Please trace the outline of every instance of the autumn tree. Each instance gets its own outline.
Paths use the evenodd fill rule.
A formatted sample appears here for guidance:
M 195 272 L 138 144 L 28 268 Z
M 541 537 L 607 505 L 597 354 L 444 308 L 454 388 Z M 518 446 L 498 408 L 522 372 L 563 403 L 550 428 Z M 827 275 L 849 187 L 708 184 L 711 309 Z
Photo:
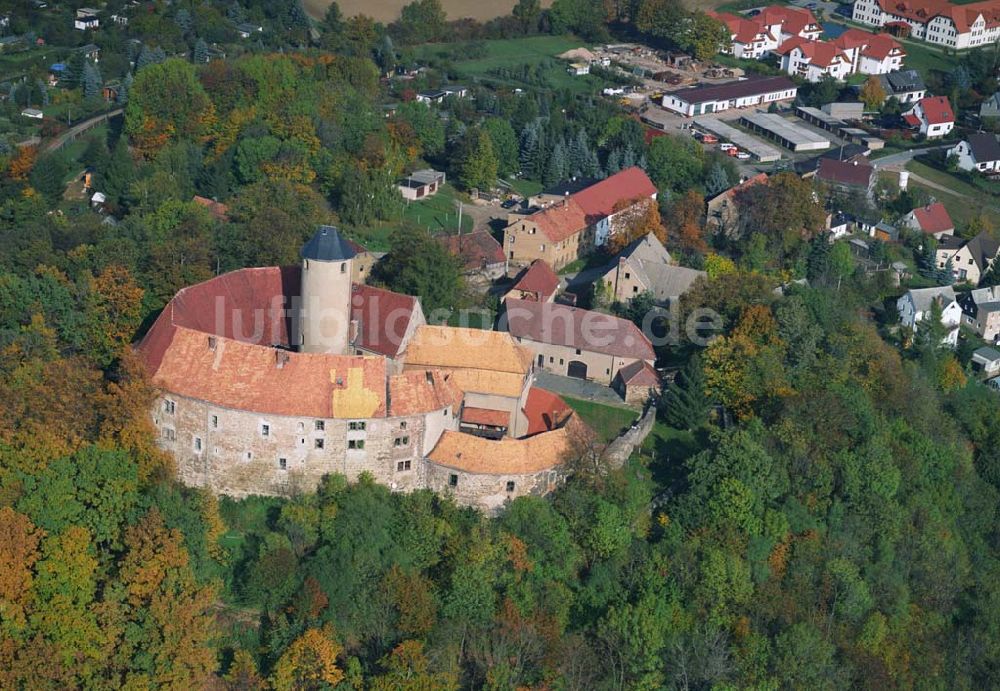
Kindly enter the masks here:
M 610 236 L 608 251 L 613 254 L 617 254 L 624 248 L 634 241 L 651 233 L 663 244 L 666 240 L 666 231 L 661 220 L 659 209 L 656 203 L 647 199 L 634 199 L 617 201 L 613 210 L 615 217 L 615 232 Z
M 675 197 L 668 203 L 666 211 L 666 224 L 667 236 L 673 245 L 689 252 L 701 253 L 707 249 L 703 229 L 704 203 L 700 193 L 690 188 L 685 194 Z
M 472 128 L 466 133 L 462 143 L 458 166 L 458 178 L 463 187 L 470 189 L 475 188 L 484 191 L 489 191 L 495 186 L 499 168 L 499 160 L 494 147 L 492 138 L 485 130 L 478 128 Z
M 310 628 L 294 641 L 280 657 L 270 678 L 271 686 L 276 691 L 317 691 L 337 685 L 343 678 L 343 673 L 337 666 L 336 660 L 341 651 L 341 646 L 325 631 L 314 628 Z
M 878 77 L 873 74 L 865 81 L 860 90 L 859 97 L 869 111 L 877 111 L 886 98 L 886 93 Z
M 214 120 L 214 108 L 202 85 L 197 79 L 192 65 L 182 59 L 171 59 L 161 63 L 148 65 L 137 74 L 131 89 L 125 115 L 125 128 L 137 149 L 147 158 L 151 158 L 172 139 L 179 138 L 197 140 L 207 133 Z
M 118 265 L 110 265 L 102 270 L 98 275 L 88 279 L 84 308 L 87 331 L 87 341 L 86 352 L 101 366 L 106 366 L 118 358 L 122 352 L 132 341 L 141 318 L 143 291 L 136 283 L 128 269 Z

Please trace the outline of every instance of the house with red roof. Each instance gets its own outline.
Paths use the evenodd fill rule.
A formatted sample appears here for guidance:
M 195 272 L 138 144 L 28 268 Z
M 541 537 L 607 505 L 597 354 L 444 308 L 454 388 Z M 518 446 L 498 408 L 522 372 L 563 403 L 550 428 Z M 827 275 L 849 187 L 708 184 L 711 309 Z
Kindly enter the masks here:
M 439 236 L 438 239 L 452 256 L 458 258 L 462 266 L 463 274 L 484 274 L 490 278 L 496 278 L 503 274 L 505 267 L 505 261 L 502 247 L 488 230 L 479 230 L 469 233 L 444 236 Z
M 856 28 L 850 28 L 831 42 L 847 54 L 853 62 L 853 72 L 871 75 L 885 74 L 902 69 L 906 53 L 901 43 L 888 34 L 867 32 Z
M 791 38 L 798 37 L 808 40 L 816 40 L 822 35 L 822 28 L 810 10 L 800 8 L 776 5 L 764 8 L 756 16 L 750 17 L 727 13 L 707 12 L 729 28 L 731 43 L 723 52 L 731 54 L 738 58 L 759 59 L 774 51 L 783 43 Z
M 914 209 L 903 218 L 903 225 L 939 239 L 945 235 L 954 235 L 954 223 L 944 205 L 940 201 Z
M 808 40 L 801 37 L 791 37 L 775 50 L 781 58 L 782 70 L 816 83 L 826 75 L 841 80 L 855 73 L 875 75 L 885 74 L 902 68 L 905 51 L 900 43 L 887 34 L 876 34 L 852 28 L 833 41 Z
M 529 300 L 539 302 L 552 302 L 557 292 L 560 284 L 560 279 L 544 260 L 534 260 L 530 266 L 522 271 L 517 277 L 514 284 L 504 297 L 504 299 L 514 299 Z
M 636 361 L 620 369 L 613 383 L 613 387 L 628 404 L 642 404 L 652 396 L 658 394 L 661 384 L 659 375 L 650 363 L 643 361 Z
M 885 28 L 900 35 L 955 49 L 961 49 L 992 44 L 1000 40 L 1000 0 L 987 0 L 965 4 L 959 4 L 945 0 L 855 0 L 853 7 L 852 17 L 855 22 Z
M 511 214 L 504 232 L 504 249 L 507 261 L 517 266 L 526 266 L 539 259 L 543 260 L 552 268 L 557 270 L 604 244 L 625 225 L 635 213 L 656 200 L 658 190 L 643 170 L 637 167 L 631 167 L 556 200 L 545 207 L 527 214 Z
M 821 159 L 814 177 L 832 191 L 849 194 L 857 192 L 863 193 L 867 196 L 871 197 L 876 177 L 875 168 L 869 164 L 861 157 L 857 157 L 848 161 L 841 161 L 837 159 L 829 158 Z
M 919 129 L 920 133 L 929 139 L 942 137 L 951 132 L 955 124 L 955 116 L 948 98 L 943 96 L 934 96 L 921 99 L 908 111 L 902 114 L 903 119 L 910 127 Z

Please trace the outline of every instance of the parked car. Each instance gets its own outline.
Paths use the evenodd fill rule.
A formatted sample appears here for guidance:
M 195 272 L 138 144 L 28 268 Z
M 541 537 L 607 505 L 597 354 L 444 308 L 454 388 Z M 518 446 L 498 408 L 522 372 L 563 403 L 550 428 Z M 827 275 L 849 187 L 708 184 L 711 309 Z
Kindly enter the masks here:
M 510 198 L 502 202 L 501 207 L 505 209 L 509 209 L 512 208 L 518 204 L 518 199 Z
M 704 144 L 714 144 L 718 142 L 718 138 L 711 134 L 707 133 L 698 132 L 695 136 Z
M 731 147 L 733 148 L 726 149 L 725 152 L 728 156 L 733 157 L 735 157 L 738 153 L 738 149 L 735 147 Z
M 751 156 L 748 152 L 742 151 L 738 151 L 736 155 L 737 158 L 741 160 L 746 160 L 751 158 Z
M 728 151 L 736 149 L 736 146 L 731 143 L 727 142 L 722 142 L 724 143 L 719 144 L 719 149 L 723 151 Z

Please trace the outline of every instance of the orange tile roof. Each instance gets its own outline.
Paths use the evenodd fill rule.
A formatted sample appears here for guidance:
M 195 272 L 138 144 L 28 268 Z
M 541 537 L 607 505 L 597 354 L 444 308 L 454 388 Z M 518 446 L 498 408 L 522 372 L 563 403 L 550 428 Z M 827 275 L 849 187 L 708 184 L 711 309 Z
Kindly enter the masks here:
M 642 386 L 655 387 L 660 385 L 660 377 L 653 367 L 646 362 L 641 360 L 632 363 L 620 369 L 617 375 L 628 386 Z
M 405 354 L 405 364 L 409 366 L 420 365 L 428 367 L 475 369 L 524 375 L 530 371 L 533 356 L 530 350 L 518 345 L 506 332 L 432 325 L 422 325 L 416 329 Z
M 787 6 L 774 5 L 765 8 L 752 20 L 763 26 L 772 26 L 776 24 L 782 24 L 782 32 L 792 34 L 798 34 L 809 26 L 819 29 L 818 21 L 811 11 Z
M 510 413 L 503 411 L 467 406 L 463 408 L 461 419 L 463 423 L 499 427 L 508 427 L 510 420 Z
M 894 50 L 902 50 L 901 44 L 887 34 L 883 33 L 876 34 L 855 28 L 850 28 L 831 42 L 842 50 L 850 50 L 856 48 L 862 48 L 862 54 L 877 60 L 883 60 Z
M 950 230 L 954 230 L 955 226 L 944 205 L 940 201 L 926 206 L 914 209 L 912 212 L 922 232 L 932 234 Z
M 590 224 L 586 212 L 571 198 L 567 198 L 526 217 L 523 221 L 534 223 L 550 242 L 560 242 L 574 235 L 587 228 Z
M 389 416 L 395 417 L 412 415 L 445 408 L 451 406 L 454 410 L 461 403 L 462 393 L 454 384 L 449 374 L 431 370 L 425 371 L 407 371 L 389 378 Z
M 572 415 L 572 410 L 560 396 L 546 390 L 533 386 L 529 391 L 525 406 L 523 410 L 528 420 L 527 436 L 549 431 L 558 427 Z
M 486 229 L 460 235 L 450 235 L 437 238 L 445 246 L 449 253 L 461 260 L 464 269 L 468 271 L 482 269 L 490 265 L 503 264 L 505 259 L 502 248 L 497 240 Z
M 473 435 L 446 430 L 428 456 L 428 460 L 436 464 L 472 473 L 496 475 L 526 474 L 548 470 L 564 463 L 572 451 L 573 443 L 571 425 L 523 439 L 504 438 L 499 440 L 491 440 Z
M 591 224 L 615 212 L 615 207 L 619 202 L 650 197 L 657 193 L 657 188 L 641 168 L 633 166 L 608 177 L 572 195 L 571 199 L 579 205 L 591 220 Z
M 532 262 L 530 266 L 521 273 L 510 290 L 536 294 L 538 300 L 544 302 L 554 295 L 559 286 L 560 280 L 558 276 L 544 260 L 539 259 Z
M 186 328 L 158 322 L 151 334 L 154 339 L 166 339 L 167 345 L 151 372 L 153 384 L 165 391 L 228 408 L 254 411 L 265 414 L 322 418 L 371 418 L 384 416 L 386 411 L 385 362 L 384 358 L 302 353 L 295 353 L 220 337 L 215 337 Z M 144 339 L 139 353 L 152 341 Z M 214 338 L 214 350 L 209 339 Z

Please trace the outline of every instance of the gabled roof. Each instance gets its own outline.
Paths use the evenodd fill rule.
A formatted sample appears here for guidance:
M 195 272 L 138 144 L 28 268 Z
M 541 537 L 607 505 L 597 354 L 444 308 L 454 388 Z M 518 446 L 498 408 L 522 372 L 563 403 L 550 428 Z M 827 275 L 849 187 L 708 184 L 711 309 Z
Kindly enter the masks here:
M 432 325 L 423 325 L 417 328 L 407 350 L 405 360 L 407 366 L 420 365 L 431 367 L 472 369 L 511 373 L 523 376 L 531 371 L 533 355 L 529 349 L 519 345 L 506 332 Z
M 660 385 L 660 380 L 659 376 L 653 367 L 647 362 L 643 360 L 638 360 L 627 365 L 619 370 L 617 376 L 628 386 L 656 387 Z
M 911 69 L 893 71 L 883 75 L 879 75 L 879 79 L 883 87 L 890 95 L 918 91 L 925 91 L 926 87 L 920 74 L 917 70 Z
M 875 170 L 871 165 L 857 160 L 849 161 L 841 161 L 831 158 L 820 159 L 816 174 L 817 179 L 827 182 L 849 186 L 868 188 Z
M 925 312 L 930 309 L 934 301 L 939 298 L 942 300 L 944 308 L 956 300 L 956 295 L 954 289 L 950 286 L 943 286 L 908 290 L 905 295 L 909 296 L 916 312 Z
M 934 125 L 954 122 L 955 118 L 953 110 L 947 97 L 941 96 L 936 96 L 932 97 L 926 97 L 917 102 L 923 113 L 928 125 Z
M 994 362 L 1000 360 L 1000 351 L 991 347 L 985 346 L 975 350 L 973 353 L 974 358 L 978 357 L 980 359 L 989 362 Z
M 542 302 L 547 301 L 558 290 L 560 279 L 544 260 L 539 259 L 532 262 L 530 266 L 521 272 L 511 289 L 530 293 L 536 293 Z
M 940 201 L 926 206 L 913 209 L 912 213 L 919 229 L 926 234 L 931 234 L 954 230 L 954 223 L 950 217 L 944 205 Z
M 808 59 L 809 63 L 822 68 L 827 68 L 837 62 L 849 62 L 848 58 L 841 49 L 834 45 L 825 41 L 807 40 L 797 37 L 793 37 L 780 46 L 777 52 L 783 55 L 787 54 L 798 48 L 804 57 Z
M 318 261 L 342 261 L 352 259 L 356 254 L 351 244 L 342 237 L 336 227 L 327 225 L 321 225 L 310 240 L 304 245 L 301 251 L 301 258 Z
M 450 406 L 454 409 L 458 407 L 462 400 L 462 392 L 453 384 L 449 373 L 433 370 L 425 371 L 409 371 L 389 377 L 389 415 L 393 417 L 406 416 L 428 411 L 444 409 Z
M 489 231 L 480 230 L 460 235 L 437 236 L 439 240 L 444 245 L 450 254 L 460 259 L 464 270 L 469 271 L 478 270 L 490 265 L 503 264 L 504 260 L 503 250 L 500 244 Z
M 528 421 L 527 436 L 556 429 L 572 416 L 572 410 L 561 397 L 556 394 L 540 388 L 536 386 L 532 386 L 529 391 L 523 411 Z
M 818 30 L 819 26 L 815 16 L 807 9 L 801 9 L 788 6 L 773 5 L 763 9 L 754 19 L 763 26 L 769 26 L 781 23 L 783 33 L 797 34 L 809 27 L 814 27 Z
M 634 166 L 617 173 L 572 195 L 571 199 L 580 206 L 589 218 L 604 218 L 615 212 L 615 207 L 619 202 L 652 197 L 657 191 L 656 187 L 643 170 Z
M 667 92 L 666 94 L 689 104 L 695 104 L 733 99 L 798 89 L 795 83 L 785 76 L 753 76 L 742 80 L 720 84 L 705 84 L 693 87 L 688 87 Z
M 973 133 L 966 138 L 976 162 L 981 163 L 1000 160 L 1000 141 L 996 135 L 988 133 Z
M 655 356 L 651 343 L 633 322 L 606 314 L 558 304 L 509 299 L 502 319 L 511 335 L 519 339 L 623 357 L 654 360 Z
M 623 258 L 636 260 L 642 262 L 651 262 L 667 264 L 671 261 L 671 256 L 656 236 L 652 232 L 647 234 L 633 241 L 623 249 L 619 255 L 619 259 Z
M 766 183 L 769 176 L 765 173 L 759 173 L 711 198 L 710 202 L 725 197 L 732 198 L 740 191 L 758 184 Z
M 590 225 L 587 214 L 571 196 L 520 220 L 536 224 L 538 228 L 550 242 L 561 242 L 586 228 Z
M 969 240 L 966 246 L 971 256 L 981 271 L 985 271 L 1000 249 L 1000 243 L 984 231 Z
M 474 435 L 446 430 L 426 458 L 432 463 L 454 469 L 477 474 L 506 476 L 533 473 L 556 467 L 566 461 L 572 447 L 571 424 L 555 430 L 534 435 L 525 439 L 512 439 L 508 437 L 497 440 L 491 440 Z
M 406 335 L 415 316 L 423 323 L 423 313 L 416 298 L 373 286 L 354 283 L 352 287 L 352 319 L 357 321 L 358 331 L 354 345 L 365 350 L 394 358 L 406 347 Z

